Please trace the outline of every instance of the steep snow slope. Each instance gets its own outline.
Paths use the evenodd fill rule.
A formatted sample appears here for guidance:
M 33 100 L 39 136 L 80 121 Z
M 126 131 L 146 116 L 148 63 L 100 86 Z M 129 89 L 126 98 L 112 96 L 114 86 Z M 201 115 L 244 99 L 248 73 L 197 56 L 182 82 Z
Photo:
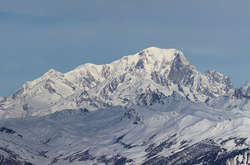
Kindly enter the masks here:
M 233 162 L 250 163 L 249 154 L 249 143 L 250 111 L 227 111 L 220 109 L 215 109 L 202 104 L 193 103 L 174 93 L 174 95 L 164 98 L 161 103 L 157 103 L 151 106 L 140 107 L 136 106 L 126 109 L 115 107 L 108 109 L 89 112 L 82 110 L 64 110 L 47 116 L 39 117 L 28 117 L 24 119 L 9 119 L 0 121 L 0 151 L 4 154 L 6 159 L 11 158 L 11 153 L 16 155 L 16 161 L 27 162 L 34 164 L 44 165 L 51 164 L 59 165 L 66 164 L 78 165 L 101 164 L 107 164 L 111 165 L 116 164 L 132 164 L 136 165 L 141 164 L 150 164 L 154 165 L 163 164 L 171 164 L 175 165 L 180 164 L 225 164 L 229 162 Z
M 174 92 L 194 102 L 204 102 L 212 98 L 233 93 L 234 89 L 228 77 L 224 76 L 220 73 L 213 71 L 209 71 L 204 75 L 199 72 L 194 66 L 190 64 L 181 51 L 174 49 L 163 49 L 152 47 L 144 50 L 134 55 L 127 56 L 108 64 L 103 65 L 87 64 L 80 66 L 69 72 L 64 74 L 51 70 L 39 78 L 31 82 L 25 83 L 21 89 L 1 103 L 0 108 L 0 116 L 4 118 L 28 116 L 41 116 L 65 109 L 82 109 L 86 108 L 90 110 L 115 106 L 129 107 L 135 105 L 149 105 L 153 103 L 155 99 L 171 95 Z
M 60 100 L 65 98 L 73 94 L 77 90 L 77 86 L 65 78 L 63 74 L 56 71 L 52 69 L 46 73 L 41 77 L 31 82 L 28 82 L 23 85 L 22 88 L 9 97 L 0 105 L 0 109 L 3 109 L 2 112 L 5 118 L 11 117 L 15 117 L 31 115 L 40 115 L 44 113 L 44 111 L 51 111 L 50 107 L 56 104 Z

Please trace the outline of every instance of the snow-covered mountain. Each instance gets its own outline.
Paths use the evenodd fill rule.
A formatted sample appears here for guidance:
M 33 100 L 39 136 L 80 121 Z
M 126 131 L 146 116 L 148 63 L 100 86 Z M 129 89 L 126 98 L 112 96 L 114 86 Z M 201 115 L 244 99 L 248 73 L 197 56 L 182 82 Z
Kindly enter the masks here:
M 194 102 L 204 102 L 212 98 L 228 94 L 235 91 L 229 78 L 215 71 L 209 71 L 204 74 L 200 73 L 194 66 L 190 64 L 181 51 L 174 49 L 163 49 L 150 47 L 134 55 L 127 56 L 120 59 L 109 64 L 101 65 L 87 64 L 80 66 L 73 70 L 63 74 L 52 69 L 39 78 L 33 81 L 25 83 L 18 91 L 1 103 L 0 108 L 2 110 L 0 115 L 5 118 L 11 117 L 32 116 L 40 116 L 66 109 L 77 109 L 86 108 L 89 110 L 94 110 L 107 107 L 116 106 L 129 107 L 133 105 L 150 105 L 158 99 L 170 95 L 175 92 Z
M 150 165 L 250 165 L 250 103 L 250 84 L 246 84 L 244 88 L 238 89 L 234 88 L 229 78 L 215 71 L 208 71 L 204 74 L 200 73 L 185 57 L 181 51 L 173 49 L 162 49 L 150 47 L 134 55 L 127 56 L 111 63 L 103 65 L 85 64 L 78 67 L 73 70 L 63 74 L 52 69 L 36 80 L 24 84 L 22 88 L 9 97 L 0 99 L 0 164 L 9 165 Z
M 219 165 L 247 165 L 250 161 L 249 139 L 250 135 L 249 129 L 250 125 L 250 111 L 237 111 L 211 108 L 204 104 L 194 103 L 177 94 L 174 94 L 164 99 L 164 104 L 160 103 L 145 107 L 143 106 L 136 106 L 126 109 L 119 107 L 114 107 L 106 109 L 102 109 L 91 112 L 80 110 L 66 110 L 40 117 L 27 117 L 23 119 L 7 119 L 0 121 L 0 161 L 11 164 L 42 165 L 92 165 L 96 164 L 105 165 L 166 165 L 192 165 L 196 164 Z

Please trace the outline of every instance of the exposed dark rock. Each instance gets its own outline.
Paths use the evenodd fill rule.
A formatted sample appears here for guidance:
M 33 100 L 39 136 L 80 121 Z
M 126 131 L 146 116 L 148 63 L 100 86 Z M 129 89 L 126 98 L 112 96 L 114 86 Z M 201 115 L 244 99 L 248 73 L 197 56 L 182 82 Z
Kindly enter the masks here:
M 50 164 L 48 165 L 52 165 L 58 162 L 63 155 L 61 154 L 57 156 L 58 157 L 53 158 Z
M 95 77 L 88 71 L 87 70 L 86 76 L 83 76 L 81 82 L 83 87 L 93 88 L 94 87 L 98 84 L 99 84 L 99 81 L 95 79 Z
M 33 165 L 32 163 L 24 161 L 22 159 L 19 155 L 12 151 L 6 148 L 0 147 L 0 149 L 1 151 L 6 153 L 9 156 L 5 156 L 0 154 L 0 165 Z
M 210 165 L 225 165 L 230 161 L 232 162 L 237 161 L 235 165 L 242 164 L 244 161 L 247 162 L 250 155 L 250 149 L 235 150 L 231 152 L 228 152 L 220 146 L 216 144 L 213 140 L 208 139 L 201 142 L 193 145 L 189 147 L 185 147 L 182 151 L 175 153 L 172 155 L 168 157 L 153 155 L 155 157 L 148 157 L 151 158 L 147 160 L 141 165 L 191 165 L 195 164 Z M 220 143 L 226 144 L 225 143 L 230 140 L 235 140 L 235 138 L 230 138 Z M 241 142 L 247 140 L 245 139 L 237 139 Z M 181 143 L 182 145 L 188 142 L 186 141 L 182 141 Z M 238 158 L 240 154 L 243 158 L 239 159 Z M 150 146 L 151 150 L 155 147 Z
M 141 60 L 138 60 L 137 64 L 135 66 L 136 69 L 143 69 L 144 67 L 144 63 L 143 59 L 139 59 Z
M 0 155 L 0 165 L 23 165 L 23 163 L 22 162 L 11 158 L 7 158 L 2 155 Z
M 90 111 L 86 108 L 80 108 L 80 112 L 87 113 Z
M 109 75 L 110 77 L 111 71 L 111 70 L 109 66 L 105 65 L 104 64 L 102 71 L 102 76 L 107 79 L 108 77 Z
M 129 163 L 133 162 L 134 161 L 125 157 L 123 157 L 119 155 L 114 156 L 110 158 L 107 158 L 106 155 L 104 155 L 100 157 L 96 160 L 100 163 L 104 163 L 106 165 L 126 165 L 124 164 Z
M 207 143 L 203 142 L 196 144 L 187 148 L 168 157 L 158 156 L 156 156 L 152 158 L 153 154 L 150 158 L 149 156 L 150 159 L 144 162 L 143 165 L 169 165 L 190 165 L 202 163 L 205 165 L 207 164 L 208 165 L 214 161 L 215 161 L 217 156 L 219 152 L 223 151 L 220 147 L 213 144 L 210 144 L 209 140 Z
M 96 158 L 92 156 L 89 152 L 89 150 L 87 150 L 83 152 L 77 152 L 71 155 L 64 158 L 64 160 L 68 160 L 70 163 L 76 161 L 82 161 L 93 160 Z
M 176 134 L 173 135 L 168 139 L 164 141 L 157 146 L 156 146 L 153 144 L 149 145 L 149 147 L 145 149 L 145 152 L 147 152 L 146 156 L 148 157 L 146 158 L 150 158 L 154 156 L 163 151 L 164 148 L 168 149 L 169 148 L 173 145 L 177 143 L 175 138 L 173 137 L 176 137 Z
M 156 138 L 157 134 L 153 134 L 153 135 L 149 137 L 149 140 L 152 140 L 155 136 Z
M 122 139 L 127 135 L 125 134 L 121 136 L 116 139 L 114 143 L 118 143 L 122 145 L 123 147 L 127 149 L 132 149 L 130 148 L 136 147 L 136 145 L 128 144 L 127 144 L 123 142 L 122 143 Z
M 51 81 L 45 83 L 47 84 L 43 85 L 45 86 L 43 87 L 49 91 L 49 93 L 53 94 L 57 92 L 56 91 L 52 86 L 51 83 L 48 83 Z
M 123 157 L 121 158 L 117 160 L 116 160 L 114 165 L 125 165 L 127 160 L 127 158 Z
M 121 120 L 128 119 L 133 121 L 133 124 L 143 124 L 143 116 L 142 116 L 134 109 L 127 109 L 124 113 L 122 117 L 121 116 Z
M 108 100 L 110 95 L 114 92 L 116 91 L 116 90 L 119 86 L 119 85 L 125 81 L 126 74 L 122 74 L 122 75 L 111 80 L 110 83 L 106 84 L 102 90 L 101 92 L 101 96 L 106 100 Z
M 84 102 L 88 102 L 91 101 L 91 100 L 87 91 L 83 90 L 85 91 L 82 91 L 80 95 L 77 97 L 76 98 L 76 104 L 78 105 Z
M 234 140 L 236 147 L 241 146 L 246 144 L 246 140 L 249 138 L 237 138 Z
M 15 134 L 17 132 L 13 130 L 5 127 L 1 127 L 0 130 L 0 132 L 4 132 L 10 134 Z
M 227 153 L 227 152 L 224 153 L 219 155 L 214 161 L 212 165 L 224 165 L 229 162 L 234 162 L 235 160 L 236 164 L 234 165 L 247 165 L 242 162 L 246 161 L 249 165 L 250 159 L 249 161 L 250 153 L 250 149 L 248 148 L 240 150 L 235 150 L 231 152 Z M 240 160 L 238 159 L 240 155 L 242 156 L 242 160 Z
M 210 91 L 208 90 L 210 89 L 204 88 L 201 89 L 201 85 L 200 87 L 199 85 L 197 91 L 200 92 L 201 92 L 205 95 L 212 98 L 215 97 L 213 93 Z M 204 101 L 206 102 L 210 101 L 208 100 Z M 209 99 L 208 97 L 207 99 Z
M 162 75 L 158 72 L 155 71 L 151 73 L 151 79 L 158 84 L 168 87 L 166 86 L 169 86 L 170 82 L 169 81 L 165 75 Z
M 221 142 L 221 143 L 219 144 L 224 145 L 228 142 L 237 138 L 233 137 L 229 137 L 229 138 L 222 141 Z
M 193 75 L 193 72 L 191 67 L 186 62 L 186 61 L 185 57 L 181 54 L 177 54 L 176 57 L 173 62 L 171 66 L 170 73 L 169 71 L 168 79 L 173 81 L 176 84 L 178 84 L 182 82 L 185 86 L 191 85 L 192 87 L 193 83 L 193 80 L 191 76 Z
M 242 89 L 235 89 L 234 94 L 233 96 L 237 98 L 238 99 L 247 98 L 245 99 L 250 99 L 250 96 L 243 94 L 243 93 Z
M 24 162 L 24 165 L 35 165 L 29 162 Z
M 130 149 L 136 147 L 137 147 L 137 145 L 127 144 L 121 141 L 120 144 L 126 149 Z
M 156 103 L 163 103 L 163 99 L 165 98 L 165 95 L 157 90 L 155 91 L 151 91 L 150 89 L 148 90 L 144 93 L 141 93 L 137 98 L 138 101 L 137 102 L 138 105 L 144 105 L 142 106 L 152 105 Z
M 29 105 L 28 104 L 24 104 L 23 107 L 24 112 L 25 111 L 29 110 Z
M 38 153 L 40 154 L 39 155 L 43 157 L 48 158 L 48 156 L 46 154 L 49 152 L 47 151 L 42 151 Z
M 241 89 L 235 89 L 234 94 L 233 96 L 237 98 L 238 99 L 242 99 L 244 97 Z
M 21 95 L 23 94 L 24 90 L 24 88 L 22 88 L 17 91 L 12 95 L 12 99 L 16 99 Z
M 19 134 L 17 136 L 21 138 L 23 138 L 23 136 Z
M 127 134 L 123 134 L 123 135 L 117 138 L 114 143 L 119 143 L 126 135 Z

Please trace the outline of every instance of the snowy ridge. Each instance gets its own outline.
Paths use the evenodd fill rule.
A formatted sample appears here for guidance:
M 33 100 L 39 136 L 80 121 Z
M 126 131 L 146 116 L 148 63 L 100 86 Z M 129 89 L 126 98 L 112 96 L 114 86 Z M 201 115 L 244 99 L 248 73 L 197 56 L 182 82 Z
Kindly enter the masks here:
M 192 65 L 189 62 L 181 51 L 174 49 L 163 49 L 150 47 L 134 55 L 126 56 L 109 64 L 101 65 L 90 64 L 90 63 L 82 65 L 73 70 L 63 74 L 52 69 L 39 78 L 33 81 L 25 83 L 22 88 L 4 101 L 0 107 L 1 112 L 0 115 L 5 118 L 11 117 L 34 116 L 41 116 L 65 109 L 77 109 L 86 108 L 90 110 L 94 110 L 107 107 L 116 106 L 128 107 L 134 105 L 141 105 L 144 97 L 152 97 L 152 94 L 158 97 L 169 96 L 175 92 L 188 99 L 195 102 L 204 102 L 209 99 L 216 97 L 233 93 L 234 89 L 229 78 L 215 71 L 210 71 L 203 75 Z M 148 101 L 144 99 L 145 104 L 153 104 Z
M 114 107 L 109 109 L 90 112 L 83 110 L 66 110 L 54 113 L 47 116 L 22 119 L 10 119 L 0 121 L 0 152 L 3 148 L 14 152 L 19 156 L 17 160 L 29 162 L 33 164 L 45 165 L 50 164 L 58 165 L 65 164 L 77 165 L 100 164 L 128 164 L 132 165 L 143 164 L 157 165 L 162 163 L 171 165 L 198 164 L 225 164 L 232 161 L 234 165 L 239 165 L 233 162 L 240 162 L 245 165 L 250 162 L 249 155 L 250 151 L 249 149 L 250 143 L 249 139 L 250 113 L 243 111 L 236 112 L 232 111 L 226 111 L 222 109 L 215 109 L 202 104 L 193 103 L 180 96 L 175 94 L 164 99 L 163 101 L 168 104 L 157 103 L 146 108 L 141 106 L 135 106 L 128 109 L 123 109 L 119 107 Z M 9 154 L 4 153 L 8 159 Z M 13 131 L 5 131 L 7 129 Z
M 250 96 L 249 94 L 250 88 L 248 83 L 246 83 L 244 87 L 239 89 L 235 89 L 234 93 L 230 96 L 221 96 L 208 101 L 207 102 L 208 105 L 212 107 L 217 108 L 229 110 L 242 111 L 248 111 L 250 108 Z

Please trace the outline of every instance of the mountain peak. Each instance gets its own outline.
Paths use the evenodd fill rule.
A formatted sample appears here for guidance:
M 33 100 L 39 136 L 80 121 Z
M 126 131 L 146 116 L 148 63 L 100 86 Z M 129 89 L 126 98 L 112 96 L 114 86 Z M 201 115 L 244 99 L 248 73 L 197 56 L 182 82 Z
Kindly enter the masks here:
M 175 49 L 165 49 L 154 47 L 149 47 L 145 49 L 144 49 L 138 53 L 140 56 L 147 55 L 159 55 L 157 56 L 161 55 L 161 56 L 163 55 L 168 56 L 166 55 L 171 55 L 176 54 L 176 55 L 180 53 L 184 54 L 179 50 Z
M 164 49 L 153 47 L 149 47 L 133 55 L 126 56 L 109 64 L 99 65 L 88 63 L 80 66 L 64 74 L 51 69 L 41 77 L 31 82 L 25 84 L 22 89 L 15 93 L 13 98 L 19 99 L 9 99 L 11 102 L 6 109 L 19 111 L 24 108 L 24 114 L 26 113 L 28 104 L 30 114 L 35 115 L 38 113 L 45 114 L 68 108 L 71 109 L 85 108 L 92 110 L 109 106 L 125 106 L 138 105 L 141 100 L 148 104 L 155 99 L 169 96 L 174 92 L 192 101 L 204 101 L 208 98 L 216 97 L 226 94 L 233 88 L 229 79 L 216 72 L 210 72 L 205 75 L 201 74 L 193 65 L 192 66 L 181 51 L 176 49 Z
M 187 65 L 190 63 L 184 55 L 182 51 L 175 49 L 163 49 L 155 47 L 150 47 L 148 48 L 147 48 L 138 53 L 138 54 L 141 58 L 145 58 L 149 59 L 150 57 L 155 61 L 175 61 L 173 60 L 178 61 L 185 65 Z
M 59 72 L 58 72 L 52 68 L 50 70 L 44 74 L 45 75 L 52 75 L 60 73 L 59 74 L 61 73 Z
M 149 52 L 154 53 L 165 52 L 163 51 L 168 52 L 172 52 L 179 51 L 179 50 L 172 48 L 166 49 L 155 47 L 151 46 L 153 47 L 149 47 L 142 50 L 142 52 Z

